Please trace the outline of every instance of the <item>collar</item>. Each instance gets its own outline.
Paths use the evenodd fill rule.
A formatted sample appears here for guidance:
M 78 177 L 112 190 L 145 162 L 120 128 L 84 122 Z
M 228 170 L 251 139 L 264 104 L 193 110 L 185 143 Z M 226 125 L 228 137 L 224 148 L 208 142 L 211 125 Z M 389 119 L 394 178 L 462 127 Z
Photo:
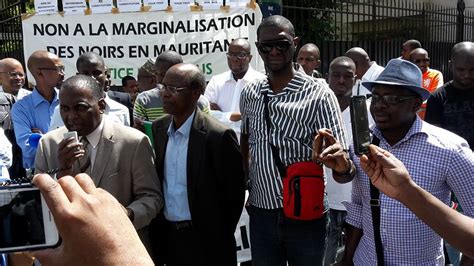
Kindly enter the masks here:
M 377 63 L 375 61 L 371 61 L 371 65 L 364 75 L 362 77 L 360 80 L 363 81 L 371 81 L 372 76 L 374 71 L 379 67 Z
M 413 136 L 419 134 L 423 134 L 427 135 L 429 134 L 429 130 L 426 123 L 417 116 L 411 127 L 404 137 L 398 142 L 391 147 L 395 147 L 408 140 Z M 387 144 L 388 146 L 388 143 L 383 136 L 380 130 L 376 127 L 375 122 L 371 129 L 372 133 L 376 136 L 381 140 L 384 140 Z
M 286 86 L 283 90 L 282 93 L 293 92 L 297 92 L 303 89 L 303 84 L 304 84 L 309 76 L 299 71 L 295 71 L 295 75 Z M 273 91 L 271 90 L 267 77 L 263 82 L 260 92 L 262 94 L 268 93 L 273 95 Z
M 185 138 L 189 138 L 190 132 L 190 131 L 194 117 L 196 113 L 196 109 L 186 120 L 181 126 L 178 130 L 175 130 L 173 121 L 174 119 L 171 122 L 169 127 L 168 128 L 167 133 L 170 137 L 174 135 L 178 132 L 184 136 Z
M 240 80 L 253 81 L 252 76 L 255 71 L 249 64 L 249 67 L 245 74 Z M 232 71 L 229 70 L 228 73 L 228 75 L 226 75 L 225 81 L 232 81 L 237 82 L 238 80 L 236 81 L 233 76 Z
M 38 87 L 35 87 L 31 94 L 32 94 L 32 100 L 34 107 L 38 106 L 40 103 L 44 102 L 48 102 L 49 105 L 49 103 L 39 92 L 37 88 Z M 52 102 L 53 103 L 59 100 L 58 97 L 59 93 L 58 89 L 54 88 L 54 96 Z
M 102 116 L 102 120 L 100 124 L 98 125 L 96 129 L 86 136 L 91 146 L 95 149 L 97 146 L 100 140 L 104 126 L 104 120 L 105 122 L 104 116 Z

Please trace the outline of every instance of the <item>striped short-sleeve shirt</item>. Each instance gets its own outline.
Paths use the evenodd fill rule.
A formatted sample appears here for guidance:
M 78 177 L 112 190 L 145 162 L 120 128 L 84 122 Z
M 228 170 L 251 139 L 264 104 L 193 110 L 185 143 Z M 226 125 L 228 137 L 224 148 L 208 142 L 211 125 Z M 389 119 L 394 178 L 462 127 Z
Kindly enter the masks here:
M 164 115 L 163 106 L 159 92 L 157 88 L 156 88 L 140 93 L 137 97 L 135 102 L 133 114 L 134 118 L 139 118 L 137 119 L 148 121 L 152 121 Z
M 293 163 L 312 160 L 312 144 L 318 129 L 327 128 L 332 130 L 333 134 L 341 143 L 343 147 L 347 149 L 344 125 L 343 126 L 340 109 L 334 94 L 326 85 L 304 74 L 297 72 L 295 76 L 279 94 L 273 94 L 267 79 L 256 81 L 248 84 L 242 91 L 240 103 L 240 108 L 242 115 L 242 134 L 248 135 L 250 160 L 249 169 L 250 191 L 249 200 L 252 205 L 260 208 L 273 209 L 282 208 L 282 182 L 273 158 L 269 142 L 278 147 L 281 160 L 287 166 Z M 271 122 L 271 135 L 268 134 L 264 114 L 264 93 L 268 93 L 269 101 L 269 110 Z

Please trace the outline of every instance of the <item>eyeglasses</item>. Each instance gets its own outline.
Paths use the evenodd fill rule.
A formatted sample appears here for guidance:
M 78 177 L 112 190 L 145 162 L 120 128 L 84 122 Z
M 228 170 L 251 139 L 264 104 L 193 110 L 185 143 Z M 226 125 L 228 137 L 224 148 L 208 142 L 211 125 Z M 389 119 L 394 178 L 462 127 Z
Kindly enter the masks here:
M 419 59 L 412 61 L 416 64 L 421 63 L 425 63 L 430 62 L 430 59 Z
M 159 84 L 161 85 L 158 88 L 158 90 L 160 93 L 164 93 L 166 91 L 170 92 L 172 94 L 176 94 L 182 91 L 188 89 L 183 87 L 181 88 L 177 87 L 163 84 Z
M 416 98 L 418 96 L 403 96 L 389 95 L 379 96 L 381 95 L 372 94 L 372 104 L 374 104 L 382 100 L 387 104 L 392 105 L 396 105 L 403 101 L 407 100 L 408 99 Z
M 65 73 L 65 66 L 63 65 L 58 65 L 54 67 L 44 68 L 37 68 L 40 70 L 47 70 L 56 71 L 61 73 Z
M 241 60 L 246 58 L 250 53 L 243 52 L 237 53 L 232 53 L 228 52 L 230 53 L 226 53 L 227 58 L 231 59 L 235 58 Z
M 0 72 L 0 73 L 4 74 L 2 73 L 6 73 L 10 78 L 14 78 L 18 77 L 22 78 L 26 75 L 24 73 L 18 72 Z
M 290 41 L 286 40 L 282 40 L 282 41 L 269 42 L 263 43 L 258 43 L 257 41 L 256 45 L 258 49 L 261 53 L 267 54 L 269 53 L 275 48 L 281 52 L 285 52 L 289 49 L 292 44 Z

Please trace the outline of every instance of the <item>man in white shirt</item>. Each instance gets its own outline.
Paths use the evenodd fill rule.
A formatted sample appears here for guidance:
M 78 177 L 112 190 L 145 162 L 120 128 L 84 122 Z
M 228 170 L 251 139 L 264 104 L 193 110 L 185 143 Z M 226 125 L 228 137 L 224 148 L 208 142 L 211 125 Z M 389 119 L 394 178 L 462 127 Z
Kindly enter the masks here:
M 365 50 L 359 47 L 355 47 L 348 50 L 345 55 L 353 60 L 356 66 L 356 76 L 357 80 L 352 90 L 352 95 L 365 95 L 370 94 L 369 90 L 362 85 L 362 82 L 374 81 L 380 74 L 384 69 L 383 67 L 378 65 L 375 61 L 372 61 Z
M 0 91 L 12 94 L 16 97 L 16 100 L 20 100 L 25 96 L 31 93 L 31 91 L 22 88 L 25 82 L 25 75 L 23 67 L 21 63 L 17 60 L 13 58 L 5 58 L 0 61 Z
M 11 166 L 12 162 L 12 146 L 7 138 L 4 133 L 3 129 L 1 127 L 0 129 L 0 182 L 3 182 L 10 179 L 8 169 Z
M 101 56 L 92 52 L 81 54 L 76 63 L 76 67 L 79 74 L 90 76 L 95 78 L 103 89 L 105 88 L 107 80 L 105 64 Z M 128 126 L 130 126 L 130 118 L 129 111 L 127 107 L 111 99 L 106 92 L 104 95 L 104 99 L 106 104 L 104 113 L 106 118 L 111 121 Z M 59 105 L 55 110 L 52 117 L 49 132 L 64 125 L 59 112 Z
M 328 235 L 328 244 L 326 248 L 325 259 L 324 265 L 329 265 L 335 262 L 338 248 L 340 245 L 341 236 L 347 212 L 345 207 L 342 202 L 351 200 L 352 182 L 342 184 L 335 181 L 332 175 L 332 170 L 324 166 L 327 177 L 327 190 L 329 207 L 330 225 Z M 335 58 L 330 64 L 328 80 L 330 89 L 334 92 L 338 101 L 342 114 L 342 119 L 348 134 L 346 135 L 347 143 L 352 143 L 352 128 L 350 116 L 350 105 L 352 93 L 352 88 L 356 82 L 356 64 L 348 57 L 343 56 Z M 373 124 L 373 118 L 369 115 L 369 124 Z M 368 109 L 368 114 L 371 113 Z
M 253 69 L 249 64 L 252 59 L 250 43 L 245 39 L 236 39 L 231 42 L 227 55 L 227 61 L 230 70 L 212 77 L 207 86 L 204 94 L 208 99 L 211 105 L 211 114 L 221 121 L 229 126 L 237 132 L 240 132 L 240 95 L 243 88 L 249 83 L 253 81 L 266 78 L 265 75 Z

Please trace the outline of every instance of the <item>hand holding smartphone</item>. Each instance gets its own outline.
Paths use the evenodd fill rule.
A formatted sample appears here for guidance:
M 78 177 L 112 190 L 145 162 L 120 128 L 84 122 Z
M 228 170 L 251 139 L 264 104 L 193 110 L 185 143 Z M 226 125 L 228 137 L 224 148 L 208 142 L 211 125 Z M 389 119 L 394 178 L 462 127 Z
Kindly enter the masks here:
M 0 220 L 3 224 L 0 234 L 0 253 L 16 252 L 17 251 L 51 248 L 59 245 L 59 234 L 50 211 L 43 197 L 40 193 L 39 189 L 29 184 L 0 186 Z

